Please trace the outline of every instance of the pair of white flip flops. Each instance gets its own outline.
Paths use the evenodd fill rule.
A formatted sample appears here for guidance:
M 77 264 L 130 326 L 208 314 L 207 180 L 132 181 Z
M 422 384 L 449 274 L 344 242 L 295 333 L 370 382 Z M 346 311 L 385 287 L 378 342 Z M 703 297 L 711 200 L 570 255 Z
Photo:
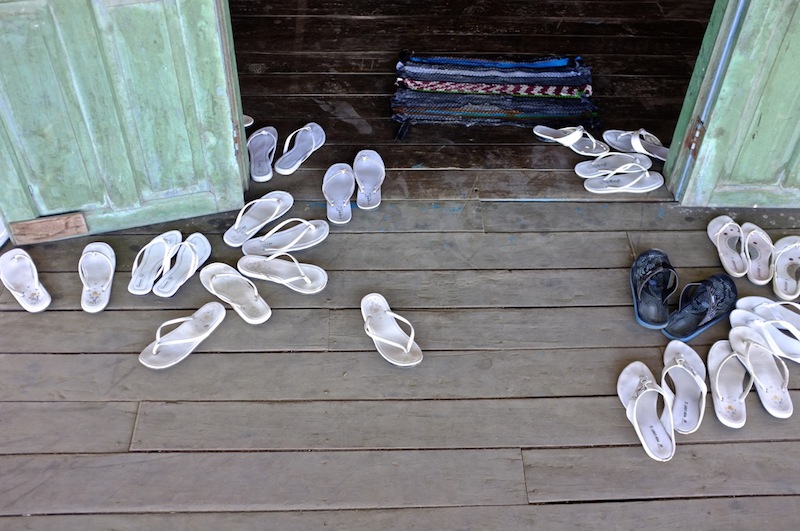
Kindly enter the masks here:
M 156 295 L 162 297 L 171 297 L 198 269 L 211 255 L 211 246 L 207 238 L 200 233 L 193 233 L 184 240 L 181 233 L 177 230 L 170 230 L 154 238 L 138 252 L 133 264 L 128 290 L 133 295 L 144 295 L 152 291 Z
M 658 461 L 668 461 L 674 456 L 676 448 L 674 432 L 689 434 L 697 431 L 703 419 L 707 396 L 706 369 L 701 359 L 693 349 L 681 341 L 673 340 L 667 346 L 664 352 L 664 367 L 662 371 L 660 385 L 646 365 L 638 360 L 630 364 L 620 373 L 617 384 L 617 393 L 626 411 L 626 416 L 631 423 L 647 455 Z
M 415 330 L 413 326 L 407 319 L 392 311 L 385 297 L 377 293 L 370 293 L 361 299 L 361 311 L 364 322 L 364 329 L 367 335 L 372 339 L 377 350 L 384 359 L 397 366 L 404 367 L 412 367 L 418 365 L 423 360 L 423 352 L 415 341 Z M 408 333 L 399 324 L 404 323 L 408 328 Z
M 319 149 L 326 142 L 326 136 L 322 127 L 312 121 L 301 128 L 296 130 L 288 136 L 285 142 L 282 154 L 274 164 L 274 172 L 283 175 L 289 175 L 295 172 L 305 160 L 309 158 L 313 152 Z M 278 134 L 276 129 L 270 125 L 257 130 L 248 138 L 247 145 L 250 161 L 250 168 L 251 178 L 257 182 L 267 182 L 273 177 L 273 161 L 277 148 Z
M 96 313 L 101 311 L 108 305 L 116 264 L 115 252 L 108 244 L 101 242 L 94 242 L 85 246 L 78 263 L 78 272 L 82 283 L 81 300 L 81 308 L 88 313 Z M 22 249 L 13 249 L 0 256 L 0 278 L 3 284 L 26 311 L 34 313 L 44 311 L 53 299 L 39 279 L 38 270 L 30 255 Z
M 723 269 L 732 277 L 747 277 L 753 284 L 762 285 L 771 283 L 774 294 L 784 300 L 793 300 L 800 297 L 800 281 L 797 274 L 800 263 L 800 236 L 787 236 L 774 243 L 768 234 L 755 224 L 747 222 L 740 225 L 727 215 L 721 215 L 711 220 L 707 227 L 707 234 L 717 249 Z
M 742 428 L 746 421 L 746 413 L 745 400 L 754 384 L 762 405 L 769 414 L 777 418 L 784 419 L 789 418 L 793 412 L 793 404 L 788 390 L 789 376 L 788 369 L 780 354 L 774 351 L 757 326 L 738 326 L 743 317 L 742 313 L 735 315 L 731 313 L 732 327 L 728 340 L 717 341 L 708 352 L 708 364 L 715 412 L 721 423 L 732 428 Z
M 348 223 L 352 218 L 351 197 L 358 185 L 356 203 L 359 209 L 368 210 L 377 208 L 381 202 L 381 187 L 385 177 L 385 165 L 379 154 L 373 150 L 360 150 L 356 156 L 352 166 L 345 163 L 333 164 L 325 173 L 322 184 L 322 191 L 327 203 L 327 218 L 331 223 L 340 224 Z
M 557 142 L 584 156 L 596 157 L 608 153 L 612 150 L 625 153 L 639 153 L 665 161 L 668 153 L 668 148 L 664 147 L 659 139 L 644 129 L 634 131 L 608 130 L 603 133 L 604 142 L 597 140 L 581 126 L 556 129 L 540 125 L 534 127 L 533 132 L 540 138 L 546 141 Z

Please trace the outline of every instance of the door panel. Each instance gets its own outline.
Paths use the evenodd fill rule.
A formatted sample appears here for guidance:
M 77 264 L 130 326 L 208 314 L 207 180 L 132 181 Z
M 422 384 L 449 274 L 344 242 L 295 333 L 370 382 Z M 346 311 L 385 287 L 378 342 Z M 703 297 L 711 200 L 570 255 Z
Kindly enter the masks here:
M 6 200 L 0 196 L 0 208 L 9 223 L 76 211 L 82 212 L 91 233 L 190 217 L 239 208 L 243 201 L 246 167 L 233 135 L 240 130 L 241 111 L 230 44 L 230 27 L 225 0 L 0 0 L 0 107 L 0 169 L 12 169 L 0 176 L 0 184 L 11 192 Z

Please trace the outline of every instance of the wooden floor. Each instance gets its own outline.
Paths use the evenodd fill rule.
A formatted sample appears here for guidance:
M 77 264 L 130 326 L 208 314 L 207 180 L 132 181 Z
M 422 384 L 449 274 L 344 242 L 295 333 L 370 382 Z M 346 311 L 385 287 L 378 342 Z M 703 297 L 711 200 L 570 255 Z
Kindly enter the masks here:
M 105 235 L 27 247 L 54 302 L 44 314 L 26 314 L 5 291 L 0 300 L 0 529 L 270 529 L 423 530 L 632 529 L 792 529 L 800 506 L 800 419 L 772 419 L 751 394 L 746 427 L 734 431 L 717 422 L 710 404 L 699 432 L 678 438 L 678 453 L 669 463 L 657 463 L 645 455 L 616 395 L 616 376 L 635 359 L 660 372 L 665 336 L 635 324 L 628 284 L 629 265 L 639 252 L 656 246 L 666 251 L 684 284 L 722 271 L 705 229 L 709 220 L 722 212 L 760 225 L 775 238 L 799 232 L 800 211 L 683 209 L 666 189 L 636 197 L 589 196 L 571 169 L 582 158 L 561 146 L 541 144 L 525 129 L 415 128 L 405 143 L 395 143 L 388 108 L 395 49 L 581 53 L 595 69 L 597 99 L 608 127 L 647 127 L 669 142 L 711 7 L 711 1 L 513 1 L 432 2 L 231 0 L 244 108 L 260 125 L 276 124 L 281 138 L 311 119 L 325 126 L 329 141 L 293 175 L 250 187 L 248 199 L 275 189 L 290 191 L 297 201 L 289 215 L 325 219 L 320 177 L 332 162 L 350 162 L 360 148 L 378 149 L 388 165 L 383 204 L 375 211 L 355 210 L 352 223 L 334 227 L 324 243 L 295 256 L 327 269 L 331 281 L 321 294 L 305 296 L 265 282 L 257 285 L 274 312 L 265 325 L 247 325 L 231 310 L 220 328 L 183 363 L 164 371 L 148 370 L 136 358 L 164 321 L 189 314 L 212 297 L 194 276 L 172 299 L 130 295 L 126 290 L 135 253 L 154 236 L 168 229 L 207 234 L 213 246 L 212 260 L 235 264 L 241 253 L 220 240 L 236 212 Z M 364 332 L 358 304 L 363 294 L 381 292 L 396 311 L 413 322 L 426 357 L 420 366 L 402 370 L 383 361 Z M 95 316 L 80 311 L 76 265 L 84 244 L 99 238 L 117 252 L 117 272 L 109 309 Z M 729 332 L 722 322 L 690 343 L 704 359 L 711 344 Z M 741 295 L 772 294 L 745 281 L 736 281 Z M 791 390 L 798 397 L 800 370 L 791 366 Z

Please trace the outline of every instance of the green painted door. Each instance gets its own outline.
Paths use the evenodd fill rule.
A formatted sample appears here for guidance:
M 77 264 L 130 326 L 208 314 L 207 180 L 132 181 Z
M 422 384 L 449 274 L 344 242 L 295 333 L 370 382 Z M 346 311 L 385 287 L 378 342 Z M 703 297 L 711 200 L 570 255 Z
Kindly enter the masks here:
M 0 211 L 8 223 L 16 243 L 51 240 L 83 233 L 97 233 L 240 208 L 246 180 L 246 164 L 238 140 L 242 138 L 241 109 L 231 43 L 229 15 L 226 0 L 0 0 Z
M 800 0 L 717 0 L 711 21 L 679 123 L 665 169 L 668 184 L 680 203 L 686 206 L 740 207 L 797 207 L 800 203 L 800 94 L 796 86 L 800 75 Z

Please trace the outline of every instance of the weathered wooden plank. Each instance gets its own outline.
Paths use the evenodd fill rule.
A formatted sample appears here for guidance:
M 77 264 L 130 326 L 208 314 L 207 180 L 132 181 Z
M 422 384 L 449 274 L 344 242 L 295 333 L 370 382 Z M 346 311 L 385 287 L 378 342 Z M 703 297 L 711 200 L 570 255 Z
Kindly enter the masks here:
M 73 355 L 17 354 L 0 355 L 4 369 L 0 373 L 0 401 L 165 401 L 180 400 L 257 401 L 512 398 L 560 396 L 596 396 L 612 394 L 620 371 L 633 360 L 645 361 L 656 370 L 662 359 L 663 347 L 614 348 L 495 351 L 426 351 L 424 365 L 418 370 L 409 371 L 389 365 L 376 351 L 321 353 L 300 352 L 196 354 L 172 369 L 161 371 L 145 371 L 130 354 L 77 354 Z M 707 348 L 697 350 L 704 357 Z
M 138 407 L 137 403 L 111 402 L 1 402 L 0 407 L 0 454 L 69 453 L 120 452 L 128 450 Z M 20 379 L 15 383 L 20 386 Z
M 228 402 L 144 402 L 141 407 L 131 445 L 133 451 L 287 450 L 376 449 L 553 448 L 637 445 L 638 439 L 617 396 L 572 398 L 563 397 L 514 400 L 443 400 L 274 403 Z M 700 429 L 690 437 L 678 437 L 678 444 L 690 439 L 692 444 L 713 443 L 723 439 L 733 443 L 763 440 L 764 429 L 769 431 L 771 441 L 800 441 L 800 427 L 797 423 L 777 422 L 761 408 L 749 408 L 747 430 L 731 430 L 716 420 L 711 403 L 707 402 L 706 416 Z M 570 393 L 565 384 L 564 393 Z
M 673 202 L 643 203 L 634 207 L 625 203 L 580 203 L 566 204 L 562 202 L 505 202 L 483 201 L 481 207 L 484 227 L 487 232 L 511 232 L 534 231 L 539 232 L 573 230 L 585 232 L 617 230 L 657 231 L 670 230 L 680 231 L 693 230 L 705 230 L 710 220 L 722 214 L 728 215 L 741 223 L 749 220 L 767 231 L 800 229 L 800 212 L 796 209 L 733 209 L 687 208 Z
M 471 451 L 345 452 L 277 452 L 271 453 L 117 454 L 89 456 L 0 456 L 0 474 L 3 478 L 4 495 L 0 501 L 0 511 L 3 515 L 153 512 L 290 510 L 382 507 L 388 502 L 395 507 L 412 507 L 521 504 L 526 500 L 520 450 L 477 450 Z
M 389 3 L 378 0 L 361 0 L 356 3 L 338 0 L 315 1 L 312 5 L 291 3 L 279 4 L 266 0 L 231 0 L 230 5 L 231 13 L 237 17 L 291 16 L 306 17 L 337 17 L 423 16 L 452 17 L 466 14 L 479 15 L 488 18 L 501 14 L 506 17 L 564 17 L 579 18 L 596 17 L 624 19 L 660 18 L 694 20 L 706 19 L 713 3 L 708 0 L 688 3 L 676 0 L 664 1 L 641 1 L 637 2 L 623 1 L 540 1 L 496 0 L 490 4 L 486 2 L 440 2 L 434 3 L 419 1 Z
M 83 312 L 55 311 L 38 314 L 23 312 L 4 312 L 3 317 L 3 335 L 0 353 L 86 353 L 125 352 L 138 354 L 155 339 L 157 328 L 166 321 L 191 315 L 191 311 L 170 310 L 166 300 L 164 309 L 153 311 L 121 311 L 90 314 Z M 324 350 L 327 346 L 327 310 L 300 310 L 275 311 L 269 321 L 261 325 L 248 325 L 233 310 L 229 310 L 225 320 L 206 341 L 198 347 L 197 352 L 223 352 L 271 350 Z M 131 366 L 139 365 L 135 355 L 130 357 Z M 206 301 L 215 300 L 210 294 Z M 139 370 L 149 370 L 140 365 Z
M 465 309 L 432 311 L 393 309 L 413 324 L 416 331 L 416 341 L 423 350 L 462 350 L 469 349 L 493 351 L 520 349 L 548 350 L 566 348 L 627 347 L 649 347 L 666 345 L 666 337 L 658 331 L 645 329 L 636 323 L 629 308 L 611 307 L 603 309 L 591 308 L 561 308 L 525 310 L 469 310 Z M 330 350 L 369 350 L 373 345 L 372 341 L 363 331 L 363 319 L 359 312 L 348 310 L 333 310 L 330 317 Z M 710 344 L 717 340 L 726 338 L 730 328 L 726 322 L 719 322 L 697 338 L 695 344 Z
M 0 518 L 0 526 L 6 525 L 10 529 L 76 531 L 91 529 L 112 529 L 120 531 L 138 531 L 142 529 L 168 529 L 176 531 L 191 531 L 199 529 L 222 529 L 233 531 L 260 529 L 267 531 L 302 531 L 325 528 L 357 531 L 427 529 L 501 529 L 505 531 L 527 531 L 541 527 L 556 526 L 563 531 L 583 531 L 599 522 L 608 523 L 618 529 L 633 529 L 643 527 L 655 531 L 671 531 L 676 528 L 727 529 L 750 529 L 762 526 L 773 529 L 791 529 L 795 524 L 795 514 L 790 509 L 800 504 L 799 496 L 754 496 L 746 497 L 565 504 L 354 510 L 334 510 L 212 513 L 73 515 L 11 517 Z
M 397 271 L 337 271 L 329 268 L 329 282 L 324 291 L 313 297 L 303 295 L 278 285 L 256 280 L 257 287 L 273 309 L 322 308 L 330 309 L 357 308 L 361 296 L 381 285 L 381 292 L 399 307 L 419 309 L 452 308 L 540 308 L 584 306 L 593 307 L 626 306 L 631 304 L 628 268 L 600 270 L 571 269 L 567 270 Z M 209 301 L 209 293 L 196 281 L 191 281 L 167 302 L 154 296 L 141 297 L 129 295 L 125 289 L 130 273 L 118 273 L 107 311 L 126 310 L 159 310 L 166 309 L 192 311 Z M 80 310 L 79 289 L 75 284 L 75 273 L 47 273 L 46 287 L 56 297 L 48 310 Z M 720 272 L 719 266 L 699 268 L 676 268 L 682 284 L 698 281 Z M 734 279 L 740 297 L 752 295 L 774 297 L 769 287 L 756 286 L 744 278 Z M 23 311 L 11 294 L 0 291 L 0 311 Z M 676 306 L 678 296 L 675 292 L 669 302 Z M 391 276 L 391 285 L 386 284 L 387 275 Z
M 603 256 L 587 256 L 585 252 L 585 236 L 579 233 L 514 233 L 494 234 L 455 232 L 367 233 L 357 234 L 339 233 L 334 226 L 328 238 L 318 246 L 297 253 L 298 260 L 313 263 L 327 269 L 359 271 L 364 270 L 396 270 L 539 269 L 603 268 L 629 267 L 632 257 L 626 235 L 621 232 L 594 233 L 591 238 L 594 246 L 603 250 Z M 70 270 L 73 264 L 77 264 L 85 239 L 79 242 L 55 242 L 42 246 L 31 247 L 28 251 L 41 272 Z M 103 239 L 116 250 L 118 270 L 129 271 L 139 249 L 148 243 L 154 236 L 145 234 L 127 235 L 116 234 Z M 212 255 L 208 262 L 220 261 L 235 265 L 242 255 L 241 249 L 228 247 L 218 235 L 210 234 L 208 238 L 212 246 Z M 692 265 L 699 267 L 714 265 L 701 263 Z M 169 299 L 163 299 L 164 306 L 169 307 Z M 236 213 L 229 213 L 231 224 Z M 704 232 L 695 236 L 707 238 Z M 151 294 L 144 297 L 157 298 Z
M 693 444 L 678 447 L 675 457 L 666 465 L 650 459 L 640 447 L 619 448 L 565 449 L 523 450 L 530 503 L 639 499 L 698 498 L 749 495 L 797 496 L 800 485 L 797 481 L 800 449 L 796 442 L 772 442 L 767 443 L 715 444 Z

